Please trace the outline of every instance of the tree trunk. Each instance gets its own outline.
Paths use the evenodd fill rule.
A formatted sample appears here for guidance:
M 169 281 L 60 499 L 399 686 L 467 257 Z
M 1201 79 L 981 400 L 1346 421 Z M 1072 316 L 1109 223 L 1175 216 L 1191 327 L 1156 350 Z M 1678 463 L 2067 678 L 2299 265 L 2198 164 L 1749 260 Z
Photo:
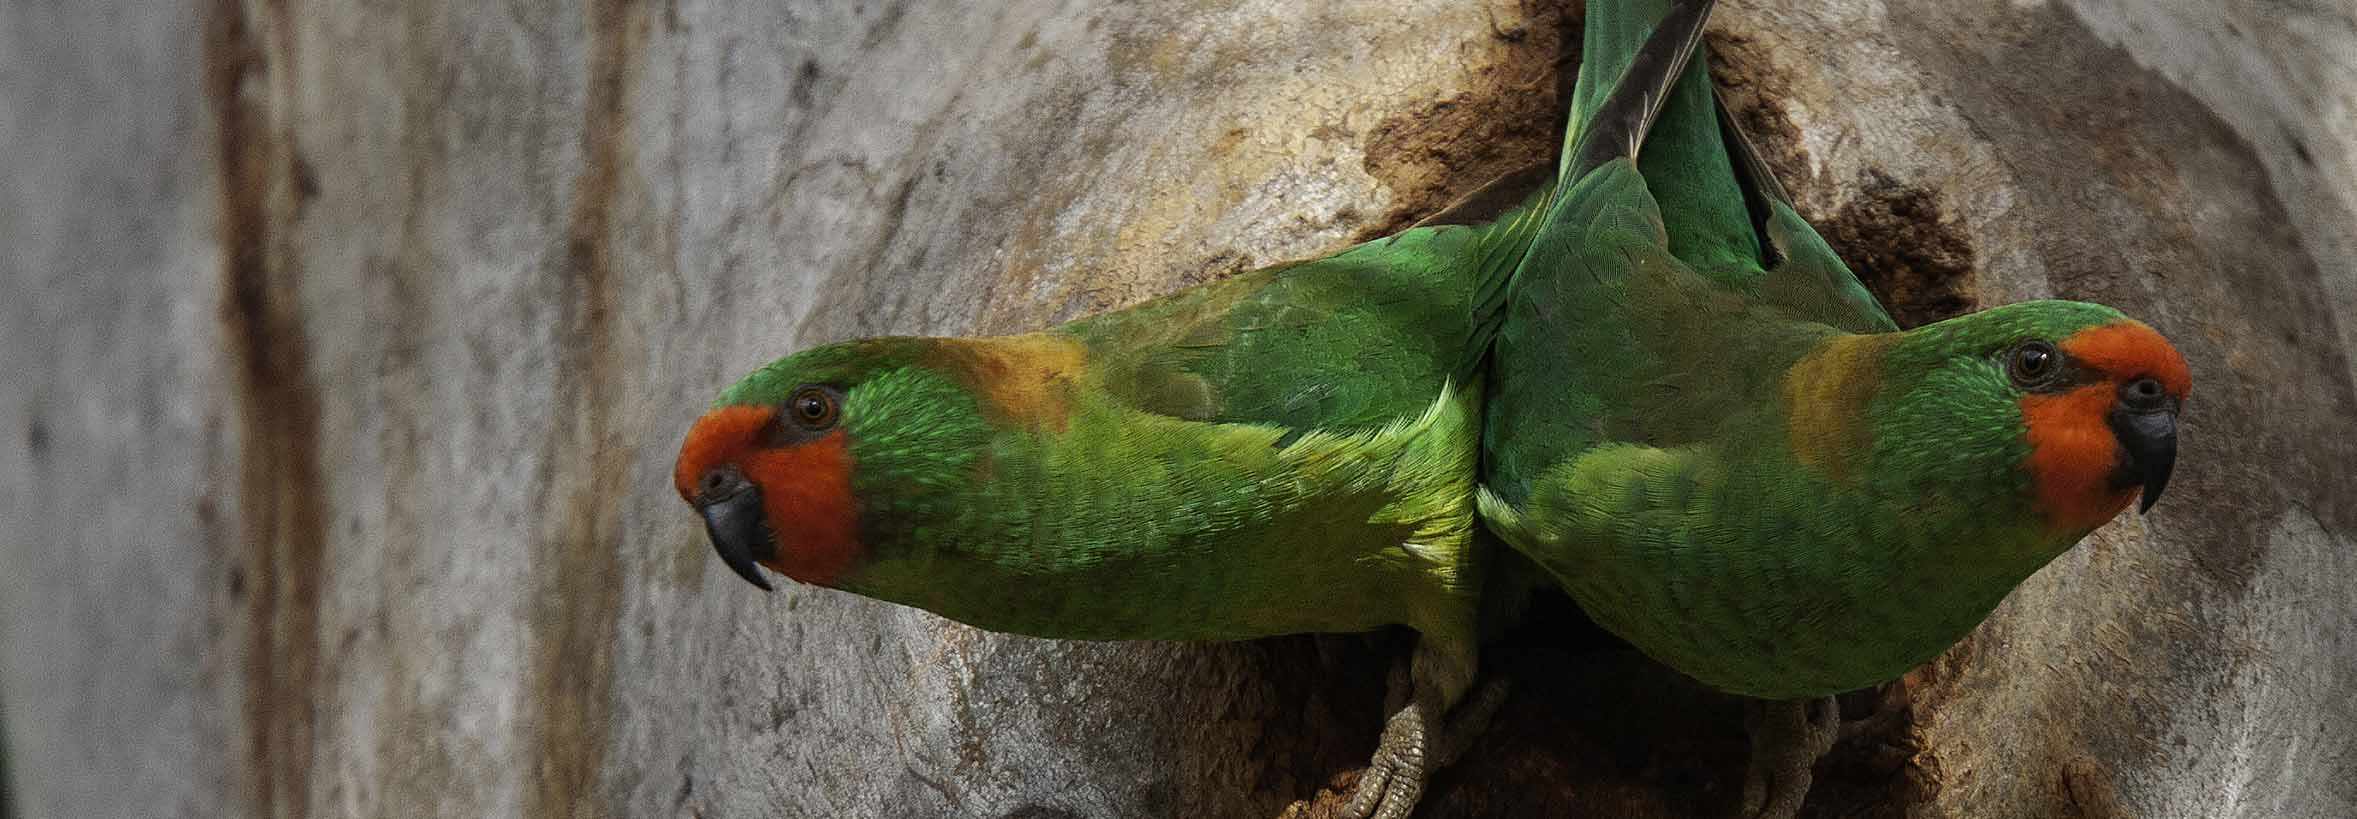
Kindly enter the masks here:
M 760 363 L 811 344 L 872 333 L 976 334 L 1028 330 L 1389 231 L 1554 148 L 1578 9 L 1511 0 L 785 3 L 769 0 L 480 4 L 97 1 L 0 7 L 5 377 L 0 454 L 0 683 L 7 775 L 21 816 L 555 815 L 1108 817 L 1324 815 L 1372 748 L 1396 636 L 1284 638 L 1229 645 L 1079 644 L 989 634 L 895 606 L 805 586 L 759 595 L 719 567 L 667 480 L 679 436 L 720 387 Z M 2338 817 L 2357 812 L 2357 368 L 2357 276 L 2357 12 L 2344 4 L 2217 3 L 1731 0 L 1714 23 L 1715 70 L 1805 208 L 1907 322 L 2037 296 L 2119 305 L 2178 341 L 2195 371 L 2177 480 L 2152 516 L 2121 518 L 2032 579 L 1969 641 L 1899 683 L 1846 698 L 1863 728 L 1819 768 L 1815 816 Z M 1488 655 L 1519 686 L 1488 738 L 1436 782 L 1420 816 L 1718 816 L 1733 811 L 1744 761 L 1740 709 L 1599 636 L 1558 598 Z

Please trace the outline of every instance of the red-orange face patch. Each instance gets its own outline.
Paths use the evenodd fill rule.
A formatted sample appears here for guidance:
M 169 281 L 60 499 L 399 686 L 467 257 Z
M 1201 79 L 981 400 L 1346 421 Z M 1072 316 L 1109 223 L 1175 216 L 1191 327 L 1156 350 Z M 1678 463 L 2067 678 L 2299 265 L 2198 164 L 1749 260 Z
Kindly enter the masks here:
M 2123 455 L 2107 418 L 2117 402 L 2120 384 L 2139 377 L 2154 377 L 2172 397 L 2182 400 L 2190 389 L 2190 376 L 2182 355 L 2153 329 L 2139 322 L 2123 320 L 2077 332 L 2058 345 L 2073 359 L 2103 375 L 2102 380 L 2058 394 L 2034 393 L 2023 396 L 2019 403 L 2031 448 L 2028 464 L 2041 505 L 2054 529 L 2076 532 L 2086 532 L 2112 519 L 2137 496 L 2137 486 L 2115 487 L 2111 479 Z
M 2076 332 L 2060 344 L 2061 349 L 2082 364 L 2091 367 L 2120 382 L 2143 376 L 2154 377 L 2172 397 L 2183 400 L 2190 390 L 2190 375 L 2184 358 L 2164 337 L 2145 324 L 2132 320 L 2123 320 Z
M 2031 450 L 2028 462 L 2040 503 L 2054 529 L 2081 532 L 2091 530 L 2116 516 L 2136 495 L 2136 487 L 2114 488 L 2110 479 L 2121 458 L 2119 445 L 2105 418 L 2116 401 L 2116 385 L 2108 382 L 2084 386 L 2062 394 L 2030 393 L 2019 400 Z
M 762 447 L 760 440 L 773 415 L 773 409 L 761 406 L 732 406 L 711 410 L 691 430 L 675 466 L 675 489 L 692 504 L 695 487 L 705 473 L 724 464 L 735 464 L 762 493 L 765 519 L 777 541 L 776 555 L 764 564 L 800 582 L 825 585 L 837 579 L 855 563 L 864 550 L 857 538 L 855 506 L 851 485 L 852 460 L 844 431 L 838 429 L 803 443 Z
M 692 426 L 675 463 L 675 489 L 683 500 L 692 503 L 698 481 L 710 470 L 732 461 L 751 446 L 772 418 L 775 409 L 765 406 L 740 405 L 722 407 L 709 411 Z

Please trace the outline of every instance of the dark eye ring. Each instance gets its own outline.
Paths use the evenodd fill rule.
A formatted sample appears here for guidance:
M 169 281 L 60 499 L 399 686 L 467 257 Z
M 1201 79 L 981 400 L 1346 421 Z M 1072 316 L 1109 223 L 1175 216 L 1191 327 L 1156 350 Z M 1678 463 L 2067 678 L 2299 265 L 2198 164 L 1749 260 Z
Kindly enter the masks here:
M 827 390 L 814 386 L 806 386 L 799 389 L 788 398 L 785 408 L 793 423 L 806 430 L 817 431 L 833 427 L 838 420 L 839 406 L 835 396 Z
M 2040 340 L 2031 340 L 2020 344 L 2013 348 L 2007 358 L 2007 369 L 2009 377 L 2018 388 L 2033 388 L 2047 384 L 2062 371 L 2061 356 L 2051 344 Z

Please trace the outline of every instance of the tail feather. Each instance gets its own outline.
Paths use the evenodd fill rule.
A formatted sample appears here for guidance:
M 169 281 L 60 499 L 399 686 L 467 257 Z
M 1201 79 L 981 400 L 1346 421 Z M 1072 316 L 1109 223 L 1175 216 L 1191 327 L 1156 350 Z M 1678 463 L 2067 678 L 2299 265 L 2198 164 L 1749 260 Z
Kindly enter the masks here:
M 1715 0 L 1677 0 L 1666 4 L 1641 0 L 1600 0 L 1591 4 L 1586 22 L 1582 57 L 1556 181 L 1536 202 L 1498 222 L 1484 244 L 1479 283 L 1472 302 L 1474 339 L 1461 374 L 1481 369 L 1493 344 L 1535 238 L 1569 213 L 1564 206 L 1578 179 L 1618 158 L 1636 159 L 1650 130 L 1697 51 Z M 1707 75 L 1701 75 L 1702 90 L 1708 94 Z
M 1673 3 L 1657 25 L 1647 25 L 1652 16 L 1640 14 L 1649 3 L 1591 3 L 1570 128 L 1559 179 L 1574 180 L 1616 158 L 1636 158 L 1650 131 L 1699 48 L 1705 25 L 1715 0 L 1682 0 Z M 1707 74 L 1700 74 L 1706 94 Z
M 1760 234 L 1751 220 L 1728 143 L 1723 138 L 1717 103 L 1709 73 L 1707 49 L 1701 47 L 1678 75 L 1659 115 L 1646 136 L 1639 168 L 1660 212 L 1671 254 L 1704 276 L 1735 286 L 1752 285 L 1765 270 Z
M 1733 159 L 1736 184 L 1741 188 L 1746 208 L 1755 234 L 1765 237 L 1779 205 L 1790 208 L 1791 200 L 1785 188 L 1767 167 L 1764 160 L 1725 104 L 1724 98 L 1714 93 L 1714 108 L 1717 114 L 1718 127 Z M 1783 259 L 1785 253 L 1771 243 L 1763 242 L 1763 261 L 1765 267 L 1773 267 Z
M 1830 326 L 1858 333 L 1890 332 L 1898 329 L 1889 314 L 1817 232 L 1798 213 L 1790 197 L 1720 98 L 1714 101 L 1718 129 L 1734 162 L 1734 183 L 1740 187 L 1750 227 L 1757 240 L 1761 267 L 1768 272 L 1760 284 L 1769 297 Z

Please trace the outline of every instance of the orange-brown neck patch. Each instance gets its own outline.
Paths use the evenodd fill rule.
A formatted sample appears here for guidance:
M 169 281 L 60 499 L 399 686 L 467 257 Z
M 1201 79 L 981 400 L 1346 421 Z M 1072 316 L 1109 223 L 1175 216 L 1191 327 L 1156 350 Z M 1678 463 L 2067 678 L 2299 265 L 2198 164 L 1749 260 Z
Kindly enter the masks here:
M 692 427 L 675 466 L 675 489 L 692 504 L 696 485 L 707 471 L 733 462 L 762 493 L 765 518 L 776 541 L 776 556 L 763 563 L 799 582 L 826 585 L 839 578 L 855 564 L 864 550 L 857 537 L 856 510 L 851 481 L 852 460 L 844 431 L 839 429 L 802 443 L 766 447 L 761 441 L 775 409 L 764 406 L 729 406 L 710 411 Z
M 1087 349 L 1074 339 L 1050 333 L 1034 333 L 1022 335 L 980 339 L 940 339 L 936 348 L 939 363 L 980 399 L 980 406 L 990 422 L 1003 427 L 1026 427 L 1059 432 L 1065 428 L 1087 359 Z
M 1880 384 L 1884 353 L 1901 338 L 1896 334 L 1836 336 L 1821 344 L 1790 369 L 1782 384 L 1787 410 L 1786 421 L 1787 443 L 1796 460 L 1837 480 L 1847 480 L 1856 466 L 1852 461 L 1858 454 L 1871 451 L 1871 429 L 1866 416 Z
M 2088 532 L 2115 517 L 2136 495 L 2137 487 L 2115 487 L 2111 480 L 2123 454 L 2106 418 L 2116 401 L 2116 384 L 2104 382 L 2083 386 L 2061 394 L 2033 393 L 2022 396 L 2019 403 L 2030 448 L 2028 465 L 2038 500 L 2051 527 L 2059 531 Z

